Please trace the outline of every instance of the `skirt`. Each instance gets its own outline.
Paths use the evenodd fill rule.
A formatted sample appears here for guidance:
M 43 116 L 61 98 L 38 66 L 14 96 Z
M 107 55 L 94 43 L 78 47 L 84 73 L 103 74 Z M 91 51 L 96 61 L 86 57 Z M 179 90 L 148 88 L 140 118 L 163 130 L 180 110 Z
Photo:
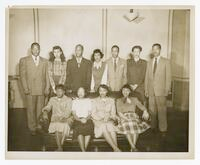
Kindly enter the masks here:
M 48 128 L 49 133 L 54 133 L 57 132 L 55 131 L 60 132 L 66 135 L 67 137 L 69 135 L 70 131 L 70 125 L 66 122 L 51 122 L 49 126 L 49 130 Z
M 94 125 L 92 120 L 90 119 L 89 118 L 85 124 L 79 121 L 75 120 L 72 127 L 73 129 L 73 138 L 74 140 L 78 138 L 77 137 L 80 135 L 87 136 L 91 135 L 89 136 L 93 137 L 94 135 Z
M 140 134 L 144 132 L 151 127 L 145 122 L 139 119 L 139 116 L 135 113 L 124 113 L 124 115 L 130 120 L 128 121 L 121 120 L 118 125 L 119 131 L 119 133 L 124 134 Z
M 95 125 L 94 129 L 94 133 L 96 138 L 99 138 L 103 136 L 103 132 L 106 130 L 109 132 L 118 132 L 119 130 L 114 124 L 112 121 L 107 122 L 101 121 L 94 121 L 94 127 Z

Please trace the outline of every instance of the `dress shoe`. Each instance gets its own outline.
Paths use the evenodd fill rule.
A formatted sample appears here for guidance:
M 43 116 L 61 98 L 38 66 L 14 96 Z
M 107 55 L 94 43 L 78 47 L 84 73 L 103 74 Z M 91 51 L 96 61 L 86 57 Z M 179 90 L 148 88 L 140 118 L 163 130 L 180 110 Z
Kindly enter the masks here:
M 161 137 L 164 138 L 167 136 L 167 132 L 160 132 Z
M 136 148 L 131 148 L 131 150 L 129 151 L 134 152 L 138 152 L 140 151 Z

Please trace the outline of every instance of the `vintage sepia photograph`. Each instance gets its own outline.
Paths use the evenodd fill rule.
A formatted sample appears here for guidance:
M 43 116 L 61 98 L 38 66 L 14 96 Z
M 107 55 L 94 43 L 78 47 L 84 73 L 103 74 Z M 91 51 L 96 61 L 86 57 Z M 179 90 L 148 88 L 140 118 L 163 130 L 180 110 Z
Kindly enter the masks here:
M 194 112 L 191 108 L 192 104 L 194 73 L 192 68 L 194 60 L 194 6 L 129 6 L 15 6 L 11 6 L 6 9 L 6 17 L 7 35 L 6 39 L 7 71 L 8 88 L 7 93 L 7 144 L 6 154 L 12 153 L 38 153 L 40 158 L 45 154 L 55 153 L 56 156 L 67 154 L 79 157 L 86 154 L 85 158 L 92 158 L 99 154 L 99 158 L 127 158 L 141 158 L 143 154 L 150 158 L 156 157 L 175 158 L 192 158 L 194 150 Z M 66 159 L 73 158 L 66 155 Z M 155 153 L 162 154 L 161 156 L 155 155 Z

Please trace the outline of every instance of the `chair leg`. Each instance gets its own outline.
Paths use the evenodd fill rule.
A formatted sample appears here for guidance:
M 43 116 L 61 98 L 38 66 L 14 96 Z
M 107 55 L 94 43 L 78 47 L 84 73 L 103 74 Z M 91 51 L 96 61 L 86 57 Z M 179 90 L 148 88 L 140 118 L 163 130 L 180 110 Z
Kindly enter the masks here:
M 98 152 L 99 150 L 97 145 L 95 145 L 94 150 L 94 152 Z

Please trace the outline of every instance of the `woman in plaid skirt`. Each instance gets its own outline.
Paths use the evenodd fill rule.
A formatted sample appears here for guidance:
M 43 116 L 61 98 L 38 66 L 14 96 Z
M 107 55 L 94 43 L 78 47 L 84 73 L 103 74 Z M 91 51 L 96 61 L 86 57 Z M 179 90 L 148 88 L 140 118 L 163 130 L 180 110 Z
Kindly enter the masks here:
M 139 119 L 139 116 L 138 116 L 135 111 L 137 106 L 141 111 L 142 109 L 143 113 L 142 117 L 144 120 L 148 120 L 149 116 L 149 114 L 147 111 L 146 107 L 135 97 L 131 97 L 129 96 L 131 92 L 131 87 L 128 85 L 124 85 L 121 90 L 123 97 L 119 99 L 117 99 L 117 110 L 119 117 L 119 123 L 118 128 L 119 126 L 120 133 L 125 134 L 131 147 L 131 151 L 138 151 L 136 147 L 136 144 L 138 137 L 139 134 L 144 132 L 145 131 L 151 127 L 144 121 Z

